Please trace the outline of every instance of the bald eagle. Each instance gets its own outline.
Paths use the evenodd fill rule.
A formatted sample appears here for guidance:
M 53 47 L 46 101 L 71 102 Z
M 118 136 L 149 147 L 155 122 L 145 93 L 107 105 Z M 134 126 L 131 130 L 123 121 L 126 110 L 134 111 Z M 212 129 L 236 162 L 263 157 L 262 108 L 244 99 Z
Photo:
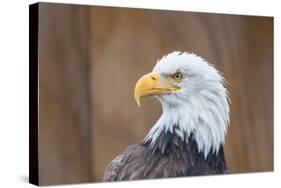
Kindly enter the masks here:
M 128 146 L 123 153 L 115 158 L 108 166 L 105 172 L 103 181 L 116 181 L 157 178 L 174 177 L 198 175 L 221 174 L 228 172 L 224 156 L 224 151 L 223 147 L 227 130 L 229 125 L 229 101 L 228 94 L 222 74 L 212 65 L 202 58 L 194 54 L 185 52 L 173 52 L 158 60 L 152 72 L 141 77 L 137 82 L 135 87 L 134 96 L 138 105 L 140 105 L 140 98 L 147 96 L 154 96 L 160 101 L 163 111 L 161 116 L 143 140 L 133 145 Z

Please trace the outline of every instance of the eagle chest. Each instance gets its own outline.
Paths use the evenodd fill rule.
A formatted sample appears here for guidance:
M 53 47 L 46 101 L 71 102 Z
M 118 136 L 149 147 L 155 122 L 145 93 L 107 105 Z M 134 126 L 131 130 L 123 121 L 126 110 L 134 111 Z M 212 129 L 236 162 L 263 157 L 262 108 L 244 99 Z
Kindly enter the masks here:
M 224 158 L 221 158 L 221 152 L 217 155 L 212 156 L 212 154 L 208 155 L 206 159 L 203 154 L 198 152 L 196 142 L 190 137 L 188 142 L 183 141 L 178 137 L 173 137 L 173 135 L 160 136 L 152 148 L 151 143 L 138 143 L 130 146 L 119 156 L 115 158 L 107 168 L 104 181 L 120 181 L 124 180 L 147 179 L 158 178 L 175 177 L 196 175 L 213 174 L 224 173 L 226 169 Z M 163 140 L 160 138 L 166 138 Z

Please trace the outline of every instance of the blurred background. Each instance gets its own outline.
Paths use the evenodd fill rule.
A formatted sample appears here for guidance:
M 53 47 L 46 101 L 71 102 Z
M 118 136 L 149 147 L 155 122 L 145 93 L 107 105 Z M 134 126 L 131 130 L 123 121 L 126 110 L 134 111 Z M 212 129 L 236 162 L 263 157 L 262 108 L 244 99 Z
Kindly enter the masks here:
M 231 102 L 231 124 L 226 139 L 225 151 L 227 163 L 232 173 L 240 173 L 266 171 L 273 171 L 273 18 L 269 17 L 246 16 L 139 9 L 71 5 L 40 3 L 39 8 L 39 162 L 39 180 L 41 185 L 101 181 L 106 167 L 111 160 L 119 154 L 129 145 L 142 140 L 148 131 L 158 119 L 161 113 L 160 104 L 154 99 L 147 98 L 142 101 L 142 108 L 138 108 L 133 98 L 134 85 L 140 76 L 151 71 L 158 58 L 168 53 L 176 50 L 193 52 L 203 57 L 209 62 L 213 64 L 221 71 L 228 82 Z

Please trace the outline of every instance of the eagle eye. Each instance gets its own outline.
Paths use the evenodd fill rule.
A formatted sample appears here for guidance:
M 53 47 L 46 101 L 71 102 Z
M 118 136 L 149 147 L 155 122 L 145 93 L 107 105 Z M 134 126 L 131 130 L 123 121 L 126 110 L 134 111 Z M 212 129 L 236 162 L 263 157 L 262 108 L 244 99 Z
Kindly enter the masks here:
M 177 81 L 181 81 L 183 77 L 183 74 L 180 72 L 176 72 L 176 73 L 172 75 L 173 79 Z

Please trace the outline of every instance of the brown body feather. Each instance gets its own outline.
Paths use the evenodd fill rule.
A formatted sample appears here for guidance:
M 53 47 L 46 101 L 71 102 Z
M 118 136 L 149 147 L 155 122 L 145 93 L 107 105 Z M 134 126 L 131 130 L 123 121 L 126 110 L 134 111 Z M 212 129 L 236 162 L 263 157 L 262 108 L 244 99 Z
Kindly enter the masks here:
M 183 140 L 171 133 L 163 133 L 159 137 L 153 146 L 149 141 L 145 143 L 141 142 L 130 146 L 120 155 L 118 156 L 110 163 L 105 172 L 104 181 L 113 181 L 132 180 L 143 179 L 162 178 L 171 177 L 190 176 L 199 175 L 220 174 L 227 173 L 227 168 L 225 163 L 223 147 L 222 145 L 218 153 L 216 153 L 211 150 L 207 157 L 205 158 L 203 153 L 198 151 L 197 144 L 192 135 Z

